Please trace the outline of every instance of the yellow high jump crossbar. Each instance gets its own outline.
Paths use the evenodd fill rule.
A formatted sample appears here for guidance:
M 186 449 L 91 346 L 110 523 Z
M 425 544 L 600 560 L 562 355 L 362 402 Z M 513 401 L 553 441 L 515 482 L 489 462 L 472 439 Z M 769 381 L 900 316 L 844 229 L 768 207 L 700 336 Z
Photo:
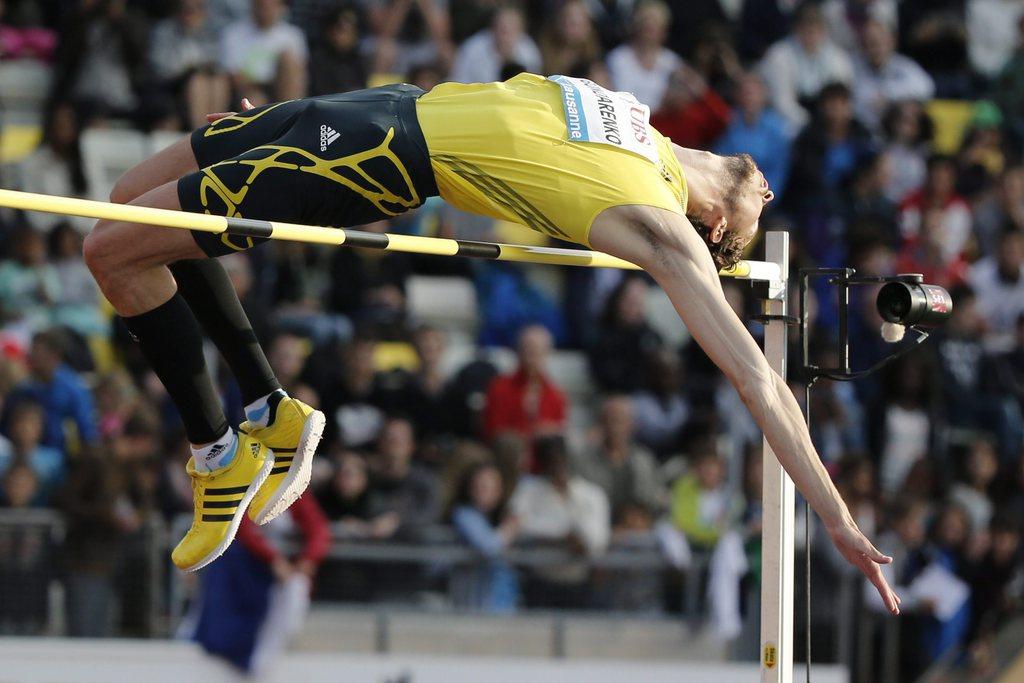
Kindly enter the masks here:
M 23 210 L 128 222 L 252 238 L 265 238 L 325 245 L 358 247 L 382 250 L 445 256 L 460 256 L 505 261 L 638 270 L 638 265 L 597 251 L 482 242 L 386 233 L 376 233 L 345 228 L 325 227 L 204 214 L 0 189 L 0 206 Z M 720 275 L 744 279 L 774 282 L 782 279 L 778 264 L 760 261 L 741 261 L 734 266 L 722 271 Z
M 342 245 L 390 251 L 447 256 L 459 256 L 505 261 L 640 270 L 636 264 L 596 251 L 503 244 L 372 232 L 202 214 L 0 189 L 0 207 L 91 218 L 113 220 L 253 238 L 266 238 L 336 246 Z M 760 663 L 762 683 L 793 683 L 793 629 L 795 505 L 795 488 L 765 439 L 763 451 L 763 493 Z M 767 232 L 765 246 L 767 261 L 744 260 L 721 272 L 722 276 L 764 282 L 768 285 L 764 306 L 765 320 L 764 351 L 771 367 L 785 379 L 787 336 L 786 327 L 789 243 L 786 231 Z

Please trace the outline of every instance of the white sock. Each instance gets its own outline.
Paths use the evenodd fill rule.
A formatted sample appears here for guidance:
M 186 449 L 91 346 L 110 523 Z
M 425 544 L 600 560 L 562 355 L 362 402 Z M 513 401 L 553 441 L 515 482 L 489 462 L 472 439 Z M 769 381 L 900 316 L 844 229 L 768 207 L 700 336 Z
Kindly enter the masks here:
M 265 427 L 270 424 L 278 402 L 287 395 L 282 388 L 268 394 L 245 406 L 244 410 L 246 418 L 249 422 L 259 426 Z
M 229 428 L 217 441 L 202 447 L 191 446 L 196 471 L 209 472 L 224 467 L 233 461 L 237 448 L 237 436 L 234 430 Z

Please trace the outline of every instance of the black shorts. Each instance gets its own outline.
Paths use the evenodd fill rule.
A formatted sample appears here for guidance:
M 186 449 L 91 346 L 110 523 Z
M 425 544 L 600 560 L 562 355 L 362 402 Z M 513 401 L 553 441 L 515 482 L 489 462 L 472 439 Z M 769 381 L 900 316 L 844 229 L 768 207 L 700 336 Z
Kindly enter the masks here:
M 421 205 L 427 197 L 438 194 L 425 141 L 416 118 L 415 101 L 424 91 L 407 84 L 272 104 L 225 118 L 192 133 L 191 145 L 201 170 L 178 180 L 178 198 L 185 211 L 263 220 L 329 226 L 349 227 L 389 218 Z M 194 231 L 193 236 L 206 254 L 213 257 L 249 248 L 264 239 Z

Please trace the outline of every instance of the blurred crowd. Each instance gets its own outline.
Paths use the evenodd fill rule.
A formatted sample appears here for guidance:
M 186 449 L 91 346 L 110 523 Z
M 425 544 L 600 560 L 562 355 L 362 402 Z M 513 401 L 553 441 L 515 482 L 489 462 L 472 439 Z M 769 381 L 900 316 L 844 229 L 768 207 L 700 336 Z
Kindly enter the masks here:
M 916 272 L 953 292 L 954 316 L 924 347 L 870 379 L 853 384 L 821 383 L 812 394 L 813 438 L 859 524 L 895 561 L 890 574 L 903 596 L 904 668 L 909 676 L 946 651 L 959 651 L 979 671 L 991 666 L 991 636 L 1023 596 L 1020 524 L 1024 517 L 1024 49 L 1024 3 L 1000 0 L 529 0 L 517 4 L 490 0 L 0 0 L 0 60 L 45 63 L 53 75 L 38 148 L 4 173 L 4 186 L 63 195 L 89 194 L 79 138 L 87 128 L 187 131 L 245 98 L 261 103 L 407 80 L 427 90 L 440 81 L 492 81 L 525 71 L 586 77 L 650 104 L 654 126 L 682 146 L 753 155 L 777 195 L 761 226 L 789 229 L 795 267 L 850 265 L 866 276 Z M 278 243 L 224 259 L 284 387 L 330 416 L 313 487 L 336 537 L 351 542 L 428 542 L 441 524 L 480 554 L 473 606 L 500 613 L 527 606 L 669 610 L 673 601 L 641 580 L 617 581 L 586 562 L 616 548 L 657 548 L 676 569 L 707 557 L 710 624 L 730 639 L 753 610 L 739 588 L 758 584 L 760 534 L 759 434 L 735 393 L 696 346 L 649 315 L 652 282 L 616 271 L 529 268 Z M 182 466 L 186 447 L 174 409 L 121 326 L 112 319 L 80 258 L 83 223 L 7 212 L 0 222 L 0 505 L 13 508 L 51 506 L 67 512 L 63 559 L 76 634 L 106 628 L 107 598 L 134 557 L 133 539 L 145 520 L 189 513 L 192 500 Z M 473 284 L 479 306 L 476 337 L 420 321 L 410 312 L 408 284 L 415 274 L 462 278 Z M 482 239 L 531 239 L 516 227 L 470 216 L 432 199 L 420 212 L 366 229 Z M 854 367 L 866 367 L 894 349 L 881 339 L 872 290 L 853 292 L 850 331 Z M 814 362 L 833 365 L 838 311 L 827 282 L 811 287 Z M 334 568 L 321 575 L 322 591 L 373 600 L 389 575 Z M 593 393 L 570 397 L 549 369 L 554 348 L 586 354 Z M 556 546 L 569 559 L 525 570 L 508 559 L 511 547 Z M 741 316 L 757 311 L 750 289 L 726 281 L 726 294 Z M 836 574 L 849 572 L 818 531 L 817 562 Z M 20 570 L 17 556 L 0 550 L 0 592 Z M 485 350 L 496 345 L 515 348 L 515 368 L 501 368 Z M 241 420 L 237 387 L 222 371 L 224 401 Z M 38 554 L 58 551 L 13 534 L 0 540 Z M 965 598 L 937 604 L 935 584 Z M 291 561 L 277 549 L 264 555 L 269 564 Z M 43 590 L 27 578 L 20 591 Z

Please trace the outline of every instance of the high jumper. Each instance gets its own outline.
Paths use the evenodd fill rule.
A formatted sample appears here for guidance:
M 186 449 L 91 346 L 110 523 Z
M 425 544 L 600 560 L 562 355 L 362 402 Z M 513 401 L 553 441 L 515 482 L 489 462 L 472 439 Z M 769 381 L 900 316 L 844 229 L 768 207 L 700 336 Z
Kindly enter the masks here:
M 158 229 L 132 220 L 100 220 L 85 241 L 85 259 L 100 287 L 125 322 L 180 411 L 193 450 L 188 466 L 196 498 L 193 526 L 171 554 L 176 566 L 191 571 L 210 563 L 229 545 L 244 513 L 263 524 L 279 514 L 308 486 L 311 460 L 324 425 L 324 415 L 282 392 L 218 257 L 255 246 L 273 230 L 272 222 L 348 227 L 395 216 L 436 195 L 467 211 L 523 224 L 549 236 L 582 244 L 644 268 L 663 288 L 691 334 L 737 390 L 787 472 L 822 521 L 838 551 L 872 581 L 890 612 L 898 614 L 900 602 L 879 569 L 890 561 L 859 530 L 820 461 L 790 388 L 772 369 L 723 295 L 718 272 L 736 262 L 758 231 L 761 212 L 774 195 L 749 155 L 725 157 L 675 146 L 649 124 L 649 109 L 628 94 L 612 92 L 584 79 L 523 74 L 501 83 L 439 85 L 428 92 L 402 85 L 290 101 L 212 117 L 212 123 L 131 169 L 117 182 L 110 199 L 117 203 L 230 217 L 250 227 L 241 234 Z M 202 356 L 202 331 L 214 341 L 240 384 L 248 416 L 237 432 L 228 425 Z

